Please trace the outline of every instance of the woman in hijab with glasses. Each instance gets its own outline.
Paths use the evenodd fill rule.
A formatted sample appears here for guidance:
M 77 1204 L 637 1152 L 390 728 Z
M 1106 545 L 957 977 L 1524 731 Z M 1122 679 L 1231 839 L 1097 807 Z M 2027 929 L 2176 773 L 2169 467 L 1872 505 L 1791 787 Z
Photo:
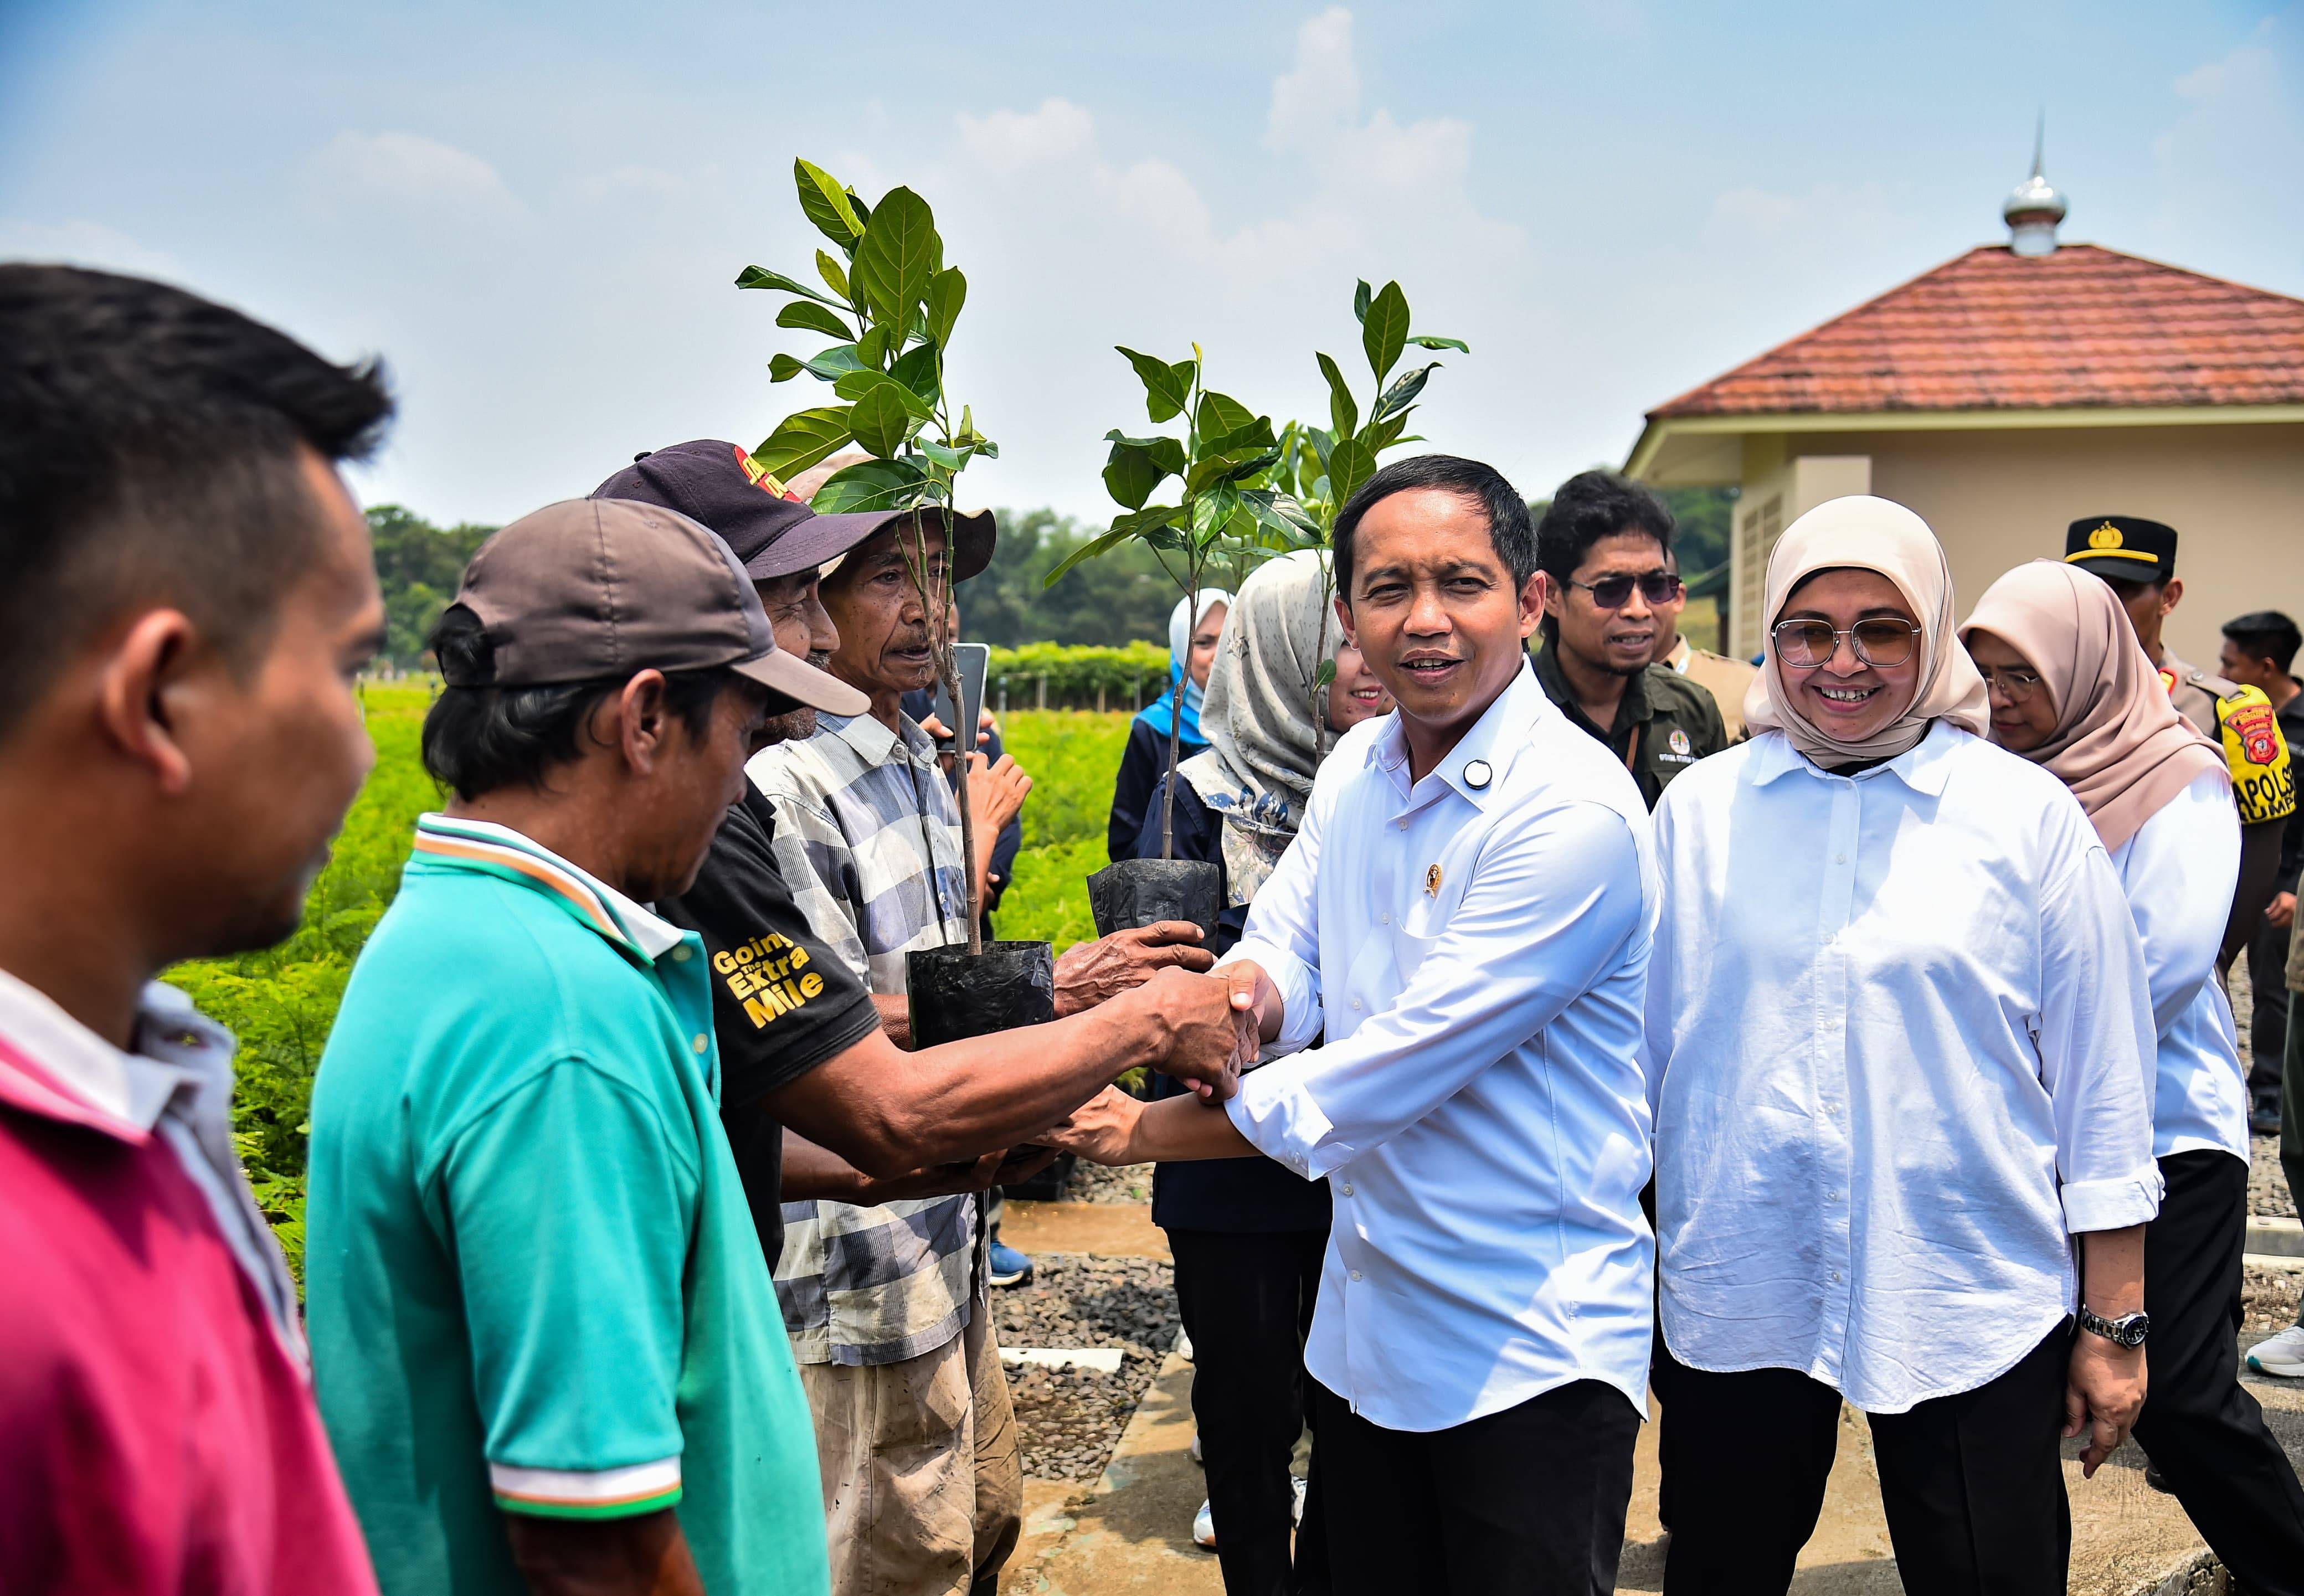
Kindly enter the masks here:
M 1171 1241 L 1180 1307 L 1195 1359 L 1193 1397 L 1209 1496 L 1195 1524 L 1195 1539 L 1216 1549 L 1228 1596 L 1317 1596 L 1327 1590 L 1325 1537 L 1317 1524 L 1298 1533 L 1292 1567 L 1290 1528 L 1296 1491 L 1289 1465 L 1306 1415 L 1302 1347 L 1313 1313 L 1330 1226 L 1329 1189 L 1265 1158 L 1159 1164 L 1156 1170 L 1153 1217 Z M 1223 873 L 1224 905 L 1210 950 L 1222 958 L 1239 939 L 1250 901 L 1299 830 L 1320 758 L 1351 726 L 1391 712 L 1393 701 L 1347 642 L 1329 605 L 1331 580 L 1317 556 L 1307 551 L 1266 562 L 1246 579 L 1233 604 L 1209 678 L 1199 722 L 1210 746 L 1182 764 L 1173 818 L 1173 857 L 1216 862 Z M 1158 857 L 1164 778 L 1152 790 L 1134 857 Z M 1182 1090 L 1163 1075 L 1153 1077 L 1158 1096 Z M 1323 658 L 1337 667 L 1323 685 Z
M 2057 776 L 2081 803 L 2121 882 L 2143 947 L 2157 1035 L 2153 1145 L 2166 1192 L 2145 1237 L 2152 1383 L 2135 1434 L 2215 1554 L 2246 1591 L 2274 1596 L 2304 1594 L 2304 1492 L 2255 1400 L 2239 1382 L 2235 1336 L 2240 1323 L 2248 1178 L 2248 1099 L 2232 1012 L 2214 972 L 2240 866 L 2240 828 L 2225 756 L 2176 710 L 2104 580 L 2046 560 L 2015 568 L 1987 588 L 1961 634 L 1990 692 L 1992 740 Z
M 1166 689 L 1138 714 L 1130 726 L 1107 825 L 1108 857 L 1114 862 L 1134 857 L 1138 835 L 1148 815 L 1156 821 L 1160 811 L 1148 803 L 1152 790 L 1168 771 L 1173 732 L 1179 763 L 1208 746 L 1200 723 L 1201 705 L 1232 595 L 1209 587 L 1178 602 L 1170 620 L 1171 680 Z M 1151 857 L 1162 857 L 1156 846 Z
M 1904 1587 L 1933 1595 L 2063 1593 L 2071 1540 L 2058 1435 L 2088 1433 L 2082 1465 L 2091 1474 L 2132 1425 L 2145 1392 L 2143 1230 L 2160 1198 L 2146 1085 L 2154 1032 L 2144 961 L 2114 869 L 2080 806 L 2054 778 L 1990 745 L 1986 687 L 1956 636 L 1944 553 L 1919 517 L 1888 501 L 1859 495 L 1821 504 L 1785 530 L 1767 566 L 1766 663 L 1745 703 L 1753 739 L 1690 770 L 1665 792 L 1654 818 L 1665 891 L 1647 995 L 1649 1087 L 1655 1095 L 1662 1330 L 1674 1360 L 1663 1443 L 1674 1491 L 1666 1593 L 1783 1592 L 1820 1510 L 1843 1399 L 1868 1414 L 1888 1524 Z

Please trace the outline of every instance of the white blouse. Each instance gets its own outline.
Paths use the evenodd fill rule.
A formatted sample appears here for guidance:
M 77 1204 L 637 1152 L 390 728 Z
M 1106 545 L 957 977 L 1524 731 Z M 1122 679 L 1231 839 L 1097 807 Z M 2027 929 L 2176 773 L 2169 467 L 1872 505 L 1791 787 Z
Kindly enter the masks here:
M 2205 772 L 2111 855 L 2141 940 L 2158 1038 L 2154 1096 L 2154 1150 L 2156 1157 L 2199 1150 L 2219 1150 L 2249 1160 L 2248 1098 L 2232 1009 L 2215 971 L 2238 876 L 2240 848 L 2238 815 L 2229 779 L 2220 771 Z
M 2075 798 L 2049 773 L 1942 721 L 1912 751 L 1852 778 L 1821 771 L 1775 731 L 1690 767 L 1666 790 L 1654 819 L 1664 895 L 1646 1001 L 1649 1080 L 1657 1098 L 1657 1197 L 1664 1334 L 1676 1356 L 1703 1370 L 1792 1368 L 1836 1388 L 1860 1410 L 1890 1413 L 1987 1383 L 2030 1351 L 2076 1303 L 2073 1235 L 2148 1221 L 2159 1203 L 2146 1084 L 2155 1038 L 2143 955 L 2110 861 Z

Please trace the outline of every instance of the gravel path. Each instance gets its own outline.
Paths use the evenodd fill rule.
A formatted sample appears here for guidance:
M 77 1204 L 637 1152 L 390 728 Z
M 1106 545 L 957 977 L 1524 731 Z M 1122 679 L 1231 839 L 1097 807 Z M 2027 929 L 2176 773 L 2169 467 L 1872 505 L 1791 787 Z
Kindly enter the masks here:
M 2278 1158 L 2278 1137 L 2257 1135 L 2251 1138 L 2249 1206 L 2250 1216 L 2295 1218 L 2298 1214 L 2297 1205 Z
M 1148 1203 L 1151 1199 L 1154 1165 L 1149 1163 L 1110 1168 L 1083 1163 L 1075 1166 L 1064 1194 L 1066 1201 L 1107 1203 Z
M 1120 1370 L 1110 1376 L 1079 1368 L 1011 1367 L 1007 1372 L 1021 1442 L 1023 1471 L 1029 1478 L 1089 1482 L 1100 1474 L 1117 1440 L 1174 1340 L 1179 1328 L 1170 1264 L 1157 1261 L 1044 1254 L 1037 1256 L 1033 1284 L 995 1292 L 994 1305 L 999 1342 L 1012 1347 L 1121 1347 L 1124 1354 Z
M 2304 1289 L 2304 1271 L 2244 1266 L 2244 1307 L 2243 1331 L 2275 1331 L 2286 1329 L 2297 1322 L 2300 1289 Z

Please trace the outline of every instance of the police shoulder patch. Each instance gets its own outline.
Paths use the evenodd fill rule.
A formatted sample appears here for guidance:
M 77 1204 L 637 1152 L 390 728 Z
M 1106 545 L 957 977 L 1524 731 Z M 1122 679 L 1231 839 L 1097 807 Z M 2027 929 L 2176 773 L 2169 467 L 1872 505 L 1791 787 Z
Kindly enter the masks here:
M 2291 755 L 2268 698 L 2258 687 L 2241 685 L 2218 697 L 2215 705 L 2223 747 L 2243 823 L 2251 824 L 2283 819 L 2295 812 L 2296 801 Z

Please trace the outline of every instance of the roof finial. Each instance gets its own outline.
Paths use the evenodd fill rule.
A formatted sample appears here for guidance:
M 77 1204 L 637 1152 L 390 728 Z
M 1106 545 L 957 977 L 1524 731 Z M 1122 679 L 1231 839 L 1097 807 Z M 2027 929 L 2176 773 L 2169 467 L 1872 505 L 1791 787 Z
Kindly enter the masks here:
M 2037 127 L 2035 155 L 2030 176 L 2010 194 L 2003 207 L 2003 218 L 2012 230 L 2011 250 L 2019 256 L 2036 257 L 2052 254 L 2057 249 L 2056 228 L 2069 211 L 2065 198 L 2046 181 L 2044 174 L 2045 107 L 2041 108 Z

